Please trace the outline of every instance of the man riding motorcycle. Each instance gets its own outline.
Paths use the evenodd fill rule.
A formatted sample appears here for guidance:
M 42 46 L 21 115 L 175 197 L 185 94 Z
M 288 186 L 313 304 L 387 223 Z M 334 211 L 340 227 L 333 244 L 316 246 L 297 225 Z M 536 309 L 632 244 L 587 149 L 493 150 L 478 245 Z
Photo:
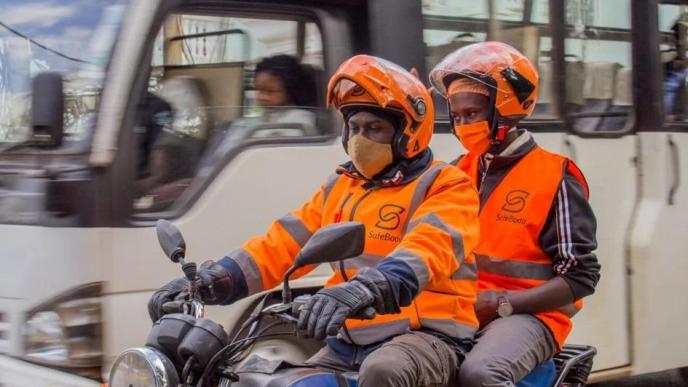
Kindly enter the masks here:
M 302 207 L 275 221 L 265 235 L 248 240 L 242 247 L 216 262 L 203 263 L 199 272 L 204 301 L 211 304 L 229 304 L 243 297 L 276 287 L 303 245 L 316 230 L 329 224 L 351 220 L 363 222 L 367 230 L 364 255 L 334 264 L 335 271 L 324 288 L 315 294 L 300 312 L 298 326 L 304 336 L 326 340 L 327 345 L 309 360 L 307 364 L 338 370 L 358 370 L 360 386 L 415 386 L 455 384 L 460 363 L 471 344 L 478 325 L 473 306 L 476 298 L 475 261 L 472 251 L 478 242 L 478 197 L 468 177 L 453 166 L 434 160 L 429 146 L 434 118 L 431 98 L 423 83 L 403 69 L 382 59 L 360 54 L 344 62 L 328 83 L 328 102 L 344 117 L 343 146 L 351 160 L 340 167 Z M 149 312 L 154 321 L 162 315 L 162 305 L 178 296 L 189 285 L 185 279 L 177 279 L 155 292 L 149 303 Z M 378 315 L 369 321 L 352 318 L 371 306 Z
M 468 152 L 457 160 L 456 165 L 469 175 L 480 194 L 480 242 L 475 251 L 478 270 L 478 299 L 475 307 L 480 326 L 475 345 L 461 367 L 460 386 L 512 386 L 539 364 L 553 357 L 562 347 L 572 327 L 571 317 L 582 307 L 582 298 L 593 293 L 599 278 L 599 265 L 593 251 L 596 247 L 596 220 L 588 201 L 588 187 L 583 175 L 573 161 L 540 148 L 526 130 L 515 128 L 518 121 L 532 113 L 538 94 L 538 74 L 531 62 L 514 48 L 500 42 L 485 42 L 466 46 L 447 56 L 430 73 L 432 86 L 447 99 L 451 123 L 456 135 Z

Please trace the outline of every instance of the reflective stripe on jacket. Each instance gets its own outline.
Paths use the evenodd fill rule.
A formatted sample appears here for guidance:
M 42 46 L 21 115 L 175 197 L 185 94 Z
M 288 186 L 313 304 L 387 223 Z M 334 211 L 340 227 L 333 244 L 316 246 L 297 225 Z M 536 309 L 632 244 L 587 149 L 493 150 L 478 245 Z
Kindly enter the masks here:
M 565 172 L 569 167 L 578 171 L 576 176 L 584 187 L 587 187 L 584 178 L 572 161 L 536 146 L 514 165 L 486 200 L 481 204 L 480 217 L 481 239 L 475 251 L 478 268 L 478 291 L 503 291 L 528 289 L 539 285 L 556 276 L 552 266 L 552 258 L 545 253 L 539 243 L 539 237 L 550 212 Z M 582 308 L 582 299 L 577 302 L 555 310 L 535 314 L 551 331 L 559 347 L 563 345 L 572 327 L 571 317 Z M 477 183 L 479 176 L 479 156 L 468 154 L 459 160 L 458 167 L 466 172 Z
M 404 185 L 379 187 L 347 175 L 332 175 L 315 195 L 299 209 L 274 222 L 266 235 L 251 239 L 229 257 L 239 265 L 246 281 L 249 294 L 272 288 L 281 283 L 283 275 L 302 246 L 317 229 L 332 223 L 355 220 L 364 223 L 366 228 L 366 243 L 363 255 L 333 264 L 335 271 L 325 286 L 334 286 L 352 278 L 360 268 L 375 267 L 382 272 L 394 288 L 405 284 L 393 282 L 395 278 L 406 276 L 415 286 L 415 290 L 407 302 L 400 300 L 401 312 L 397 314 L 378 315 L 374 320 L 347 320 L 346 324 L 350 337 L 355 344 L 364 345 L 380 341 L 407 331 L 428 328 L 458 339 L 472 339 L 479 325 L 473 309 L 477 293 L 475 259 L 472 252 L 478 241 L 478 196 L 468 177 L 459 170 L 439 161 L 434 161 L 418 178 Z M 312 268 L 305 268 L 297 272 L 295 277 L 304 274 Z

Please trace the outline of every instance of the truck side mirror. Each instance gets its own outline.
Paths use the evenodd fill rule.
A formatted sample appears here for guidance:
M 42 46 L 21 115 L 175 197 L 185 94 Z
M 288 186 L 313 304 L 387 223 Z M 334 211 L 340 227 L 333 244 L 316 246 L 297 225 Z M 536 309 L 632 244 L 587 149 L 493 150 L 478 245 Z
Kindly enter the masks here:
M 64 132 L 64 98 L 62 82 L 62 74 L 55 72 L 42 72 L 35 77 L 32 84 L 32 144 L 39 147 L 59 147 L 62 143 Z

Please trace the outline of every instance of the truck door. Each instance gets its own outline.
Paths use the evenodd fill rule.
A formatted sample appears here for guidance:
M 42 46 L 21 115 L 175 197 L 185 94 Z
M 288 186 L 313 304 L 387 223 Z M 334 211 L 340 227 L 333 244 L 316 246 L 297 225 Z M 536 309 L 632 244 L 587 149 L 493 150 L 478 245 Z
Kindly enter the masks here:
M 111 230 L 113 260 L 109 263 L 106 313 L 112 317 L 106 335 L 106 352 L 109 357 L 144 340 L 150 324 L 145 309 L 151 291 L 181 274 L 161 253 L 152 227 L 158 218 L 173 219 L 184 233 L 189 249 L 189 257 L 200 264 L 207 259 L 219 259 L 236 248 L 249 237 L 264 232 L 270 223 L 306 200 L 346 157 L 337 138 L 340 126 L 324 106 L 327 75 L 352 53 L 350 31 L 339 8 L 319 8 L 275 3 L 269 7 L 255 5 L 250 2 L 217 3 L 213 6 L 197 6 L 190 2 L 181 7 L 161 11 L 150 28 L 152 37 L 141 45 L 142 54 L 138 55 L 116 49 L 113 60 L 126 68 L 137 69 L 129 98 L 139 102 L 128 107 L 120 101 L 125 117 L 118 134 L 122 143 L 120 150 L 132 150 L 130 160 L 117 165 L 120 176 L 129 176 L 119 188 L 128 209 L 119 226 Z M 230 330 L 246 305 L 240 304 L 214 309 L 208 312 Z

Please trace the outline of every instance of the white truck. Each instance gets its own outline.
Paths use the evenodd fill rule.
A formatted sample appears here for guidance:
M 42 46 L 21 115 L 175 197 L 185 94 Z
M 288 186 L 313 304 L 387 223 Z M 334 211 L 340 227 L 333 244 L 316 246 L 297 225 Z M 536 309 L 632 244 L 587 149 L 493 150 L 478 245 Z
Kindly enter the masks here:
M 123 349 L 142 344 L 151 325 L 145 307 L 152 290 L 179 274 L 173 265 L 163 265 L 153 226 L 158 218 L 173 220 L 183 231 L 192 248 L 187 255 L 197 261 L 220 258 L 250 236 L 262 233 L 272 220 L 300 204 L 346 157 L 341 147 L 337 117 L 323 108 L 326 80 L 341 61 L 356 53 L 371 53 L 419 70 L 422 77 L 443 55 L 468 43 L 488 39 L 505 41 L 523 50 L 540 68 L 542 94 L 534 116 L 523 124 L 543 147 L 571 156 L 586 174 L 598 223 L 598 254 L 603 274 L 596 292 L 576 317 L 570 342 L 594 345 L 598 350 L 591 382 L 688 366 L 686 287 L 688 227 L 682 220 L 688 210 L 688 127 L 684 79 L 678 83 L 674 105 L 665 110 L 663 51 L 674 51 L 673 62 L 684 58 L 684 26 L 672 27 L 683 11 L 684 1 L 578 0 L 463 1 L 419 0 L 313 0 L 309 1 L 121 0 L 43 2 L 29 0 L 0 7 L 0 278 L 0 386 L 96 386 L 103 382 L 113 358 Z M 311 130 L 301 122 L 262 123 L 251 79 L 256 62 L 276 54 L 292 55 L 309 65 L 320 92 L 318 106 L 311 108 L 317 130 Z M 145 141 L 154 128 L 172 139 L 173 157 L 185 172 L 150 189 L 141 189 L 157 148 Z M 463 151 L 449 129 L 443 103 L 437 100 L 437 129 L 431 145 L 438 159 L 453 160 Z M 229 329 L 252 304 L 252 298 L 227 307 L 209 309 L 212 317 Z M 298 288 L 318 288 L 330 270 L 323 267 L 293 284 Z

